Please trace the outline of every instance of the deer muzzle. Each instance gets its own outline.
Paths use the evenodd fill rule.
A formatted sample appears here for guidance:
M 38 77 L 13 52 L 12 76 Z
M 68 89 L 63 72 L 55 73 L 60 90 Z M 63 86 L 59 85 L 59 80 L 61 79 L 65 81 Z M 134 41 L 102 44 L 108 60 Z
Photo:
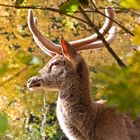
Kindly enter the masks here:
M 34 77 L 30 78 L 27 82 L 27 87 L 30 88 L 40 87 L 43 80 L 42 77 Z

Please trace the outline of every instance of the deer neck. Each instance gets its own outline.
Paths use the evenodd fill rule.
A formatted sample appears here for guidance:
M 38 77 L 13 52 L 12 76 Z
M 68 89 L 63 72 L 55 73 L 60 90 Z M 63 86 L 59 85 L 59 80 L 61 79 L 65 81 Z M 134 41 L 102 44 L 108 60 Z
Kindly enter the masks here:
M 71 101 L 77 102 L 75 101 L 79 102 L 77 101 L 82 100 L 86 103 L 89 103 L 91 99 L 90 95 L 89 80 L 89 72 L 86 64 L 84 61 L 80 63 L 77 66 L 77 68 L 76 73 L 68 73 L 66 77 L 68 77 L 65 80 L 63 85 L 60 91 L 60 99 L 67 100 L 69 102 L 73 102 Z

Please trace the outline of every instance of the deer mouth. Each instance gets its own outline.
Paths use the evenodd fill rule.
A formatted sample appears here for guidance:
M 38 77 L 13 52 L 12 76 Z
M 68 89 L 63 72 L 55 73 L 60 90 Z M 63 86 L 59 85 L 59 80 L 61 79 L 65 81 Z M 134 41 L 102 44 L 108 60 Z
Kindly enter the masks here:
M 41 86 L 42 78 L 40 77 L 33 77 L 27 81 L 27 86 L 29 89 L 37 87 L 40 87 Z

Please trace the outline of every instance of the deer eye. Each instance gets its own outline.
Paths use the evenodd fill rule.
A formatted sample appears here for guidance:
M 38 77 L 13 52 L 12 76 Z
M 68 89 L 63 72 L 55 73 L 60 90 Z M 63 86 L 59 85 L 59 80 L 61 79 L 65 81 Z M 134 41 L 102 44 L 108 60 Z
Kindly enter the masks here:
M 56 66 L 60 64 L 58 62 L 54 62 L 53 65 Z

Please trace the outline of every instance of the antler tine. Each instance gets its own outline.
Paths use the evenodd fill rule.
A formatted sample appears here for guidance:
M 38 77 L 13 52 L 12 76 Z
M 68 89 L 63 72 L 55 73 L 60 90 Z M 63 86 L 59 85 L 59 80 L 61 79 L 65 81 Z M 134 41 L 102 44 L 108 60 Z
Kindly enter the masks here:
M 58 54 L 61 54 L 61 48 L 57 45 L 55 44 L 51 41 L 43 36 L 38 29 L 34 21 L 34 19 L 33 14 L 31 8 L 28 12 L 28 25 L 30 30 L 38 44 L 39 41 L 42 45 L 39 45 L 42 49 L 43 51 L 44 49 L 43 50 L 44 47 L 45 47 L 52 52 L 54 52 Z M 43 48 L 42 48 L 42 46 L 44 46 Z
M 37 38 L 37 37 L 33 35 L 34 40 L 41 50 L 46 54 L 52 57 L 56 54 L 55 53 L 49 50 L 45 47 L 43 45 Z M 37 17 L 34 17 L 34 22 L 36 25 L 36 27 L 38 22 L 37 19 L 38 21 Z
M 37 24 L 37 19 L 33 17 L 33 15 L 32 10 L 29 10 L 28 13 L 28 25 L 30 30 L 33 35 L 34 39 L 37 44 L 46 54 L 50 56 L 54 56 L 57 52 L 57 54 L 61 54 L 62 53 L 61 46 L 52 42 L 52 41 L 48 39 L 44 36 L 42 35 L 38 29 Z M 100 41 L 96 41 L 98 37 L 98 35 L 96 34 L 94 34 L 90 36 L 76 41 L 71 41 L 70 44 L 74 46 L 77 51 L 81 50 L 94 49 L 104 47 L 104 44 Z M 104 24 L 100 30 L 99 30 L 102 35 L 106 34 L 110 29 L 113 23 L 113 21 L 108 18 L 110 18 L 114 19 L 114 9 L 110 7 L 107 7 L 105 10 L 106 16 L 107 16 Z M 108 35 L 107 41 L 112 43 L 114 39 L 113 40 L 114 36 L 111 36 L 111 34 Z
M 86 45 L 82 47 L 82 46 L 78 48 L 76 48 L 76 51 L 86 50 L 91 49 L 96 49 L 105 47 L 104 43 L 101 41 L 97 41 L 95 42 L 94 42 L 90 44 Z M 116 38 L 116 27 L 114 26 L 110 29 L 109 34 L 106 40 L 109 44 L 113 44 L 112 43 Z
M 46 54 L 51 57 L 52 57 L 56 54 L 48 50 L 38 41 L 36 37 L 33 36 L 34 40 L 41 50 Z
M 100 30 L 98 31 L 103 35 L 105 35 L 107 32 L 108 34 L 108 32 L 112 26 L 113 25 L 113 21 L 108 18 L 114 19 L 114 9 L 111 7 L 107 7 L 106 9 L 105 7 L 105 12 L 106 18 L 104 24 Z M 90 36 L 79 40 L 73 41 L 70 42 L 70 44 L 76 47 L 80 47 L 91 43 L 97 40 L 98 36 L 97 34 L 94 34 Z

